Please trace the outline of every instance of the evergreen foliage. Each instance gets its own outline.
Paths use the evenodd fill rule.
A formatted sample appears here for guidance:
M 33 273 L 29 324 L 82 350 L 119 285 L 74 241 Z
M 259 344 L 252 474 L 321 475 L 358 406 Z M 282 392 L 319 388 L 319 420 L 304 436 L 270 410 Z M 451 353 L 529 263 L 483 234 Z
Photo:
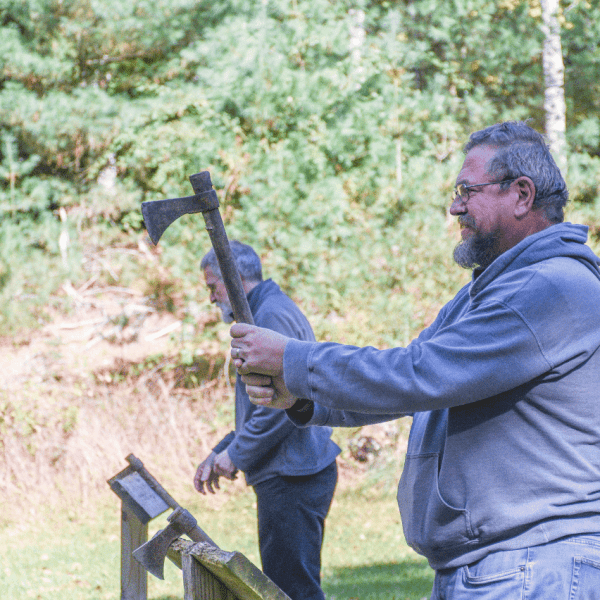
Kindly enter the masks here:
M 228 234 L 255 245 L 265 257 L 265 270 L 320 316 L 349 312 L 397 315 L 393 328 L 376 320 L 369 332 L 347 331 L 353 341 L 404 342 L 456 288 L 460 277 L 450 265 L 446 218 L 447 198 L 462 159 L 461 147 L 470 132 L 501 120 L 531 118 L 533 126 L 544 129 L 541 15 L 538 0 L 354 0 L 263 0 L 256 2 L 229 0 L 0 0 L 0 302 L 0 330 L 7 331 L 42 317 L 38 308 L 63 281 L 84 278 L 85 253 L 92 246 L 132 244 L 143 236 L 140 201 L 191 194 L 188 175 L 208 169 L 219 194 Z M 561 19 L 565 58 L 571 197 L 597 233 L 600 224 L 597 198 L 600 160 L 599 4 L 578 0 L 564 7 Z M 167 231 L 163 242 L 164 262 L 189 291 L 197 285 L 199 258 L 209 245 L 199 220 L 183 218 Z M 328 336 L 329 321 L 316 317 L 319 334 Z M 59 238 L 68 233 L 69 254 L 61 253 Z M 364 290 L 374 290 L 365 307 Z

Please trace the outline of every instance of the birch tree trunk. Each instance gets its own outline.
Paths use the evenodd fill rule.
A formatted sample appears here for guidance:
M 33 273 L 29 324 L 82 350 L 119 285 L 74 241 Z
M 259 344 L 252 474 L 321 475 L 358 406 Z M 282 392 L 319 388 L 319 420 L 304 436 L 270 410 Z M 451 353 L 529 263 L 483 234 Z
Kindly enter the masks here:
M 543 23 L 543 30 L 545 37 L 543 49 L 543 65 L 545 85 L 545 100 L 544 105 L 546 116 L 546 133 L 551 151 L 564 176 L 566 176 L 567 165 L 566 142 L 566 107 L 564 89 L 564 64 L 562 54 L 560 27 L 558 20 L 559 0 L 541 0 Z
M 350 17 L 350 41 L 349 45 L 351 58 L 354 70 L 354 75 L 356 79 L 354 86 L 357 91 L 365 81 L 365 70 L 362 64 L 362 59 L 363 47 L 366 41 L 365 20 L 365 12 L 361 9 L 350 9 L 348 13 Z

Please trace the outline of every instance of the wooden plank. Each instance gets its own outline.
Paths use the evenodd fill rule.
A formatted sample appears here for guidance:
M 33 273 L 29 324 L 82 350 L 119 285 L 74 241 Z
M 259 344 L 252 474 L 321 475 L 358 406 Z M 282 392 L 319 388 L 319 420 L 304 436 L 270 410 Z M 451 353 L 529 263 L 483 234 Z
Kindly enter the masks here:
M 183 554 L 182 559 L 184 594 L 184 600 L 237 600 L 231 591 L 222 583 L 218 579 L 190 554 Z
M 180 538 L 171 545 L 171 550 L 180 553 L 182 557 L 191 556 L 223 584 L 226 588 L 232 592 L 234 598 L 238 600 L 290 600 L 288 596 L 259 569 L 240 552 L 227 552 L 203 542 L 194 543 Z
M 181 570 L 183 569 L 182 560 L 182 552 L 176 549 L 176 542 L 171 545 L 167 552 L 167 558 Z
M 113 477 L 107 482 L 113 491 L 121 498 L 122 502 L 126 503 L 142 523 L 147 523 L 152 519 L 166 511 L 169 507 L 174 508 L 178 506 L 176 502 L 145 468 L 142 462 L 131 453 L 127 458 L 130 465 Z
M 151 520 L 167 510 L 169 506 L 137 471 L 133 471 L 125 476 L 115 479 L 111 483 L 111 487 L 115 493 L 121 497 L 122 501 L 128 505 L 142 523 L 147 523 Z

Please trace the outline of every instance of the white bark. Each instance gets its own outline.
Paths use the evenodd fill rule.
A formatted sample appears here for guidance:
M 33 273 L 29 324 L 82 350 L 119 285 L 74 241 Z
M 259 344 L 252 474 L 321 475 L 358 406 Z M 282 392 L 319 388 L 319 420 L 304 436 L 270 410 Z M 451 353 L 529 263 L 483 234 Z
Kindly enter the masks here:
M 566 107 L 564 89 L 564 64 L 562 54 L 560 27 L 558 20 L 559 0 L 541 0 L 543 20 L 543 30 L 545 37 L 543 49 L 543 65 L 545 85 L 545 100 L 544 105 L 546 116 L 546 133 L 551 151 L 564 177 L 566 173 L 567 164 L 566 147 Z
M 350 17 L 350 24 L 349 28 L 350 40 L 349 45 L 351 58 L 354 69 L 354 75 L 356 79 L 355 89 L 359 89 L 365 78 L 364 73 L 365 70 L 362 64 L 362 59 L 363 47 L 366 41 L 365 20 L 365 12 L 361 9 L 350 9 L 348 13 Z

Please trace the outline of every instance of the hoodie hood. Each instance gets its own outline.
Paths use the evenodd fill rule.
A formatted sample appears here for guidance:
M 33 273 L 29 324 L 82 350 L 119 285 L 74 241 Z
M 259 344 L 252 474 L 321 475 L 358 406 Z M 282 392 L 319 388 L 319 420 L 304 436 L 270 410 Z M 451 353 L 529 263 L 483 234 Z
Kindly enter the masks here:
M 600 281 L 600 260 L 586 244 L 588 237 L 588 227 L 583 225 L 568 223 L 561 223 L 547 228 L 526 238 L 496 259 L 483 271 L 476 269 L 473 273 L 473 278 L 470 293 L 472 298 L 498 277 L 516 270 L 532 266 L 536 263 L 556 257 L 568 257 L 579 261 L 589 269 Z

